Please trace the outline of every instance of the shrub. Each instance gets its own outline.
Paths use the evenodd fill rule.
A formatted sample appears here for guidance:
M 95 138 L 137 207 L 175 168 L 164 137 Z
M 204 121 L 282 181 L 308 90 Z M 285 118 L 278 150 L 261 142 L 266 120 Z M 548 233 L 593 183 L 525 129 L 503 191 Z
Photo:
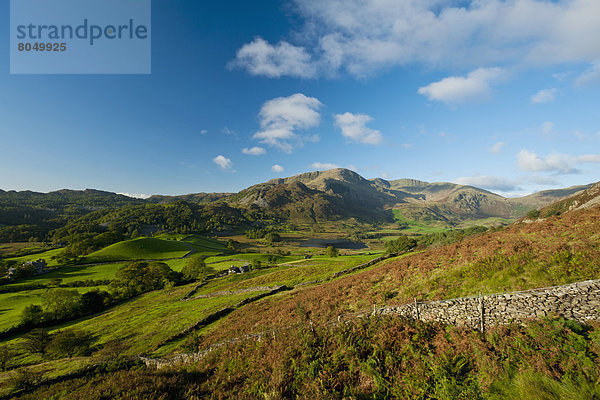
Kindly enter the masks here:
M 417 241 L 413 238 L 411 238 L 406 236 L 402 236 L 397 239 L 386 242 L 385 246 L 387 253 L 396 253 L 400 254 L 405 253 L 411 250 L 417 246 Z
M 43 357 L 46 353 L 51 340 L 50 334 L 46 330 L 41 328 L 38 328 L 33 330 L 27 334 L 23 336 L 24 341 L 23 344 L 23 348 L 27 351 L 32 354 L 37 354 Z
M 527 218 L 531 219 L 535 219 L 539 218 L 541 213 L 539 210 L 535 209 L 530 211 L 526 214 Z
M 111 287 L 117 297 L 124 298 L 128 298 L 145 292 L 164 288 L 165 283 L 169 281 L 177 281 L 177 275 L 167 264 L 160 262 L 135 262 L 124 267 L 117 271 L 115 279 L 111 283 Z
M 65 356 L 70 358 L 74 355 L 89 355 L 91 344 L 96 340 L 94 336 L 87 332 L 72 330 L 64 330 L 58 332 L 53 335 L 48 347 L 52 353 L 58 356 Z
M 331 257 L 337 257 L 339 254 L 339 250 L 336 248 L 332 246 L 328 246 L 325 252 L 326 256 Z
M 191 255 L 186 261 L 186 263 L 181 272 L 184 278 L 188 280 L 194 280 L 204 278 L 210 274 L 214 272 L 214 269 L 206 265 L 204 261 L 206 257 L 199 255 Z

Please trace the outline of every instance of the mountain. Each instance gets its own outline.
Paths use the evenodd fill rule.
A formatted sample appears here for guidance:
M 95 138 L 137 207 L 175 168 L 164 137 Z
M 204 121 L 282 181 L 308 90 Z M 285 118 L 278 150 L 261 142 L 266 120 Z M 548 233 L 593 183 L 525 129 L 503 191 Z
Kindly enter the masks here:
M 595 184 L 587 186 L 585 189 L 576 191 L 571 195 L 559 201 L 550 204 L 541 208 L 538 213 L 540 218 L 546 218 L 555 215 L 559 215 L 578 210 L 587 209 L 591 208 L 600 204 L 600 182 Z M 545 192 L 540 192 L 541 194 Z
M 474 187 L 442 182 L 431 183 L 412 179 L 386 180 L 380 178 L 368 180 L 351 170 L 339 168 L 331 170 L 310 172 L 254 185 L 237 193 L 200 193 L 177 196 L 153 196 L 148 199 L 136 199 L 114 193 L 89 189 L 83 191 L 63 190 L 48 193 L 0 191 L 0 222 L 6 225 L 35 224 L 35 220 L 48 221 L 57 215 L 82 215 L 95 210 L 121 207 L 127 205 L 158 204 L 169 204 L 178 201 L 200 204 L 225 203 L 240 209 L 253 209 L 267 212 L 283 221 L 305 224 L 344 220 L 372 223 L 387 223 L 397 219 L 448 227 L 459 226 L 465 222 L 490 218 L 516 219 L 524 216 L 527 212 L 587 189 L 590 185 L 545 191 L 519 198 L 506 198 L 488 191 Z
M 339 168 L 326 171 L 309 172 L 286 178 L 274 179 L 268 182 L 252 186 L 234 195 L 222 199 L 242 205 L 249 205 L 277 211 L 285 210 L 297 210 L 299 216 L 313 220 L 336 219 L 351 216 L 370 219 L 378 218 L 382 221 L 390 221 L 392 217 L 392 210 L 396 210 L 406 219 L 449 226 L 456 226 L 465 221 L 492 218 L 516 219 L 526 214 L 529 210 L 541 207 L 585 189 L 590 185 L 541 192 L 520 198 L 506 198 L 483 189 L 450 183 L 432 183 L 411 179 L 403 179 L 388 181 L 380 178 L 369 180 L 350 170 Z M 298 192 L 304 192 L 303 196 L 297 197 Z
M 391 215 L 382 208 L 383 204 L 377 193 L 373 193 L 368 182 L 358 175 L 350 171 L 344 170 L 338 174 L 330 172 L 326 174 L 308 173 L 288 178 L 276 179 L 250 187 L 226 199 L 227 201 L 240 206 L 259 208 L 275 212 L 282 218 L 298 223 L 322 222 L 347 218 L 354 218 L 365 221 L 392 221 Z
M 43 208 L 54 210 L 60 210 L 69 207 L 77 207 L 91 209 L 96 209 L 108 207 L 122 206 L 128 204 L 142 204 L 143 200 L 133 198 L 123 195 L 110 192 L 92 189 L 78 190 L 71 190 L 64 189 L 47 193 L 42 193 L 30 191 L 0 191 L 0 206 L 13 206 Z

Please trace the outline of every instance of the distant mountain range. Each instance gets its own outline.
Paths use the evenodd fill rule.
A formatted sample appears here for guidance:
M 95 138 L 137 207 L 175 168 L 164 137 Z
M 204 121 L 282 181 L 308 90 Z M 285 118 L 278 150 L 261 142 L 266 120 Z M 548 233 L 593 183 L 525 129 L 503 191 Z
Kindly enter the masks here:
M 220 199 L 236 205 L 259 208 L 276 211 L 291 219 L 309 222 L 326 220 L 334 218 L 355 218 L 361 220 L 374 220 L 389 221 L 393 218 L 391 210 L 398 210 L 405 218 L 416 221 L 457 225 L 464 221 L 490 218 L 494 217 L 512 219 L 520 218 L 528 212 L 587 189 L 590 185 L 575 186 L 563 189 L 543 191 L 519 198 L 506 198 L 483 189 L 450 183 L 430 183 L 412 179 L 403 179 L 388 181 L 380 178 L 368 180 L 351 170 L 340 168 L 324 171 L 309 172 L 286 178 L 280 178 L 252 186 L 235 194 L 206 194 L 179 196 L 152 196 L 149 201 L 171 202 L 175 200 L 200 201 Z
M 368 180 L 351 170 L 339 168 L 326 171 L 309 172 L 286 178 L 275 179 L 252 186 L 237 193 L 201 193 L 176 196 L 164 196 L 156 195 L 144 200 L 131 198 L 113 193 L 87 189 L 83 191 L 61 190 L 45 194 L 32 192 L 0 191 L 0 206 L 7 205 L 52 210 L 71 208 L 85 208 L 91 210 L 107 207 L 118 207 L 129 204 L 161 204 L 179 201 L 201 204 L 224 201 L 233 207 L 259 209 L 277 214 L 280 218 L 294 222 L 306 223 L 345 219 L 353 219 L 366 222 L 392 222 L 394 217 L 393 210 L 410 220 L 454 226 L 466 221 L 497 217 L 511 219 L 523 217 L 530 210 L 539 208 L 587 189 L 592 185 L 575 186 L 563 189 L 544 191 L 520 198 L 506 198 L 483 189 L 450 183 L 431 183 L 410 179 L 403 179 L 388 181 L 380 178 Z M 0 224 L 9 224 L 0 220 Z

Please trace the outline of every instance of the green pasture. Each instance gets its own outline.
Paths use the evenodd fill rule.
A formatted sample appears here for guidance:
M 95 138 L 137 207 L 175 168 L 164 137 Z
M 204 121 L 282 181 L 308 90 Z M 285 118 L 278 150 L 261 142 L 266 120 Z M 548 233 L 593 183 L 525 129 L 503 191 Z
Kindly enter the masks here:
M 86 262 L 116 261 L 129 260 L 159 259 L 178 258 L 182 257 L 191 251 L 190 247 L 183 243 L 176 241 L 142 237 L 113 244 L 86 256 Z
M 39 259 L 43 259 L 47 262 L 48 266 L 55 266 L 59 265 L 57 261 L 52 258 L 55 257 L 64 251 L 64 249 L 60 248 L 58 249 L 54 249 L 39 253 L 20 257 L 11 258 L 8 260 L 13 260 L 20 264 L 30 261 L 38 260 Z
M 26 307 L 31 304 L 36 304 L 41 305 L 43 302 L 43 294 L 49 289 L 35 289 L 33 290 L 28 290 L 12 293 L 0 293 L 0 331 L 6 330 L 19 323 L 21 314 Z M 96 286 L 94 287 L 87 287 L 67 288 L 70 289 L 75 289 L 82 293 L 92 290 L 106 290 L 108 286 Z
M 403 216 L 401 210 L 397 209 L 393 209 L 393 213 L 395 220 L 401 223 L 406 223 L 408 226 L 408 228 L 399 231 L 405 234 L 421 234 L 436 233 L 445 231 L 450 228 L 437 225 L 429 225 L 425 223 L 417 221 L 410 220 Z

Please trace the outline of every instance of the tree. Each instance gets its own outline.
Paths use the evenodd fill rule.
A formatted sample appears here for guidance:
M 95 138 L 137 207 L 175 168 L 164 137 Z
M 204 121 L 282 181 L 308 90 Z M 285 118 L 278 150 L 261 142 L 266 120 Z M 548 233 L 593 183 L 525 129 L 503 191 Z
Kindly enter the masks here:
M 526 214 L 527 217 L 531 219 L 535 219 L 539 218 L 541 213 L 539 210 L 535 209 L 534 209 L 530 211 Z
M 0 371 L 4 372 L 7 368 L 10 361 L 15 357 L 16 353 L 12 347 L 8 345 L 2 345 L 4 346 L 0 346 Z
M 62 283 L 62 278 L 52 278 L 49 283 L 50 286 L 59 287 Z
M 69 358 L 76 354 L 87 355 L 93 342 L 96 340 L 94 336 L 88 332 L 73 330 L 62 330 L 53 335 L 49 348 L 53 353 L 59 356 L 66 356 Z
M 44 306 L 47 312 L 54 316 L 55 319 L 70 318 L 80 313 L 80 302 L 81 296 L 77 289 L 54 288 L 44 294 Z
M 43 328 L 38 328 L 33 330 L 27 334 L 23 336 L 24 341 L 23 345 L 24 349 L 32 354 L 38 354 L 42 356 L 46 354 L 48 347 L 51 341 L 51 337 L 49 333 Z
M 115 279 L 111 283 L 111 288 L 115 291 L 117 295 L 126 298 L 130 297 L 152 290 L 162 289 L 167 281 L 177 281 L 177 275 L 167 264 L 160 262 L 149 263 L 147 262 L 135 262 L 124 267 L 117 271 Z
M 204 261 L 205 257 L 200 255 L 194 254 L 189 257 L 186 261 L 186 263 L 181 272 L 184 278 L 188 280 L 194 280 L 204 278 L 211 273 L 215 272 L 211 267 L 207 266 Z
M 258 259 L 253 259 L 251 262 L 251 266 L 253 270 L 262 268 L 261 267 L 261 261 Z
M 85 313 L 96 313 L 102 310 L 111 303 L 110 293 L 96 289 L 81 294 L 79 302 L 80 302 L 80 310 Z
M 19 279 L 32 276 L 35 275 L 35 267 L 31 264 L 22 264 L 24 265 L 17 266 L 15 271 L 14 278 L 15 279 Z
M 76 264 L 79 259 L 79 257 L 74 251 L 71 247 L 68 247 L 62 252 L 55 256 L 56 261 L 60 264 L 65 265 L 72 264 Z
M 274 232 L 270 232 L 265 235 L 265 239 L 266 243 L 271 245 L 272 244 L 276 242 L 280 242 L 281 241 L 281 237 L 278 233 Z
M 39 305 L 29 304 L 31 305 L 26 306 L 21 315 L 21 323 L 28 325 L 38 325 L 43 321 L 45 316 L 42 307 Z
M 234 252 L 236 251 L 235 243 L 232 239 L 228 239 L 227 241 L 226 248 Z
M 417 246 L 417 240 L 406 236 L 402 236 L 397 239 L 386 242 L 385 246 L 387 252 L 391 254 L 396 253 L 400 254 L 405 253 L 411 250 Z
M 332 246 L 328 246 L 326 249 L 325 254 L 329 257 L 336 257 L 340 254 L 339 253 L 338 249 Z

